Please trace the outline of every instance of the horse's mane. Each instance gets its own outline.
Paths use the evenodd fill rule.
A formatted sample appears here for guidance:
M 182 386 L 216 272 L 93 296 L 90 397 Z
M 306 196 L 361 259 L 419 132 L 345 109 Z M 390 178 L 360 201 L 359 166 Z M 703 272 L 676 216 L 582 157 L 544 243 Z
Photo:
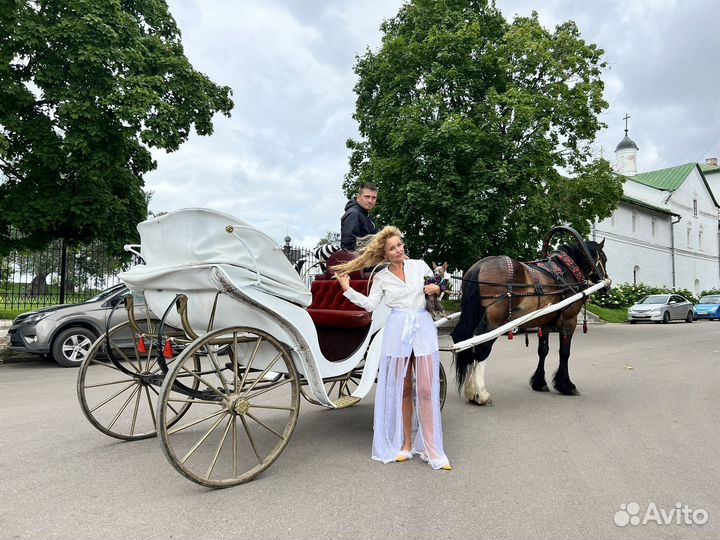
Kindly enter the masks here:
M 589 262 L 586 258 L 580 245 L 575 243 L 571 244 L 563 244 L 558 247 L 556 251 L 564 251 L 579 267 L 585 271 L 589 271 Z M 591 256 L 595 257 L 598 251 L 597 242 L 591 241 L 586 241 L 585 243 Z

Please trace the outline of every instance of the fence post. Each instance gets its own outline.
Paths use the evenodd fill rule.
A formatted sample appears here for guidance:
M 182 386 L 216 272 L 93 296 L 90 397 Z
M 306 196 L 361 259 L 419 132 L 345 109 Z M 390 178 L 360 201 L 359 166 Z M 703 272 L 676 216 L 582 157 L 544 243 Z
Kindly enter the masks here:
M 64 305 L 65 301 L 66 275 L 67 271 L 67 248 L 65 239 L 63 238 L 61 241 L 61 259 L 60 282 L 60 294 L 59 303 Z

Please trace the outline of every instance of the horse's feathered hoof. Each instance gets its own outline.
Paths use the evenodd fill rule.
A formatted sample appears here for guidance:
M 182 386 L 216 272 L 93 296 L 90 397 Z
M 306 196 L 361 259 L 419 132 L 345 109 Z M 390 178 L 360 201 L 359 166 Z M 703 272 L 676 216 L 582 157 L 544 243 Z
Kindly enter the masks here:
M 481 398 L 481 396 L 477 395 L 470 398 L 468 399 L 470 402 L 480 406 L 489 406 L 493 405 L 493 402 L 491 397 Z
M 543 392 L 549 392 L 550 390 L 548 386 L 546 385 L 543 386 L 543 387 L 536 391 Z
M 574 387 L 571 391 L 570 395 L 576 396 L 580 396 L 582 394 L 576 389 Z

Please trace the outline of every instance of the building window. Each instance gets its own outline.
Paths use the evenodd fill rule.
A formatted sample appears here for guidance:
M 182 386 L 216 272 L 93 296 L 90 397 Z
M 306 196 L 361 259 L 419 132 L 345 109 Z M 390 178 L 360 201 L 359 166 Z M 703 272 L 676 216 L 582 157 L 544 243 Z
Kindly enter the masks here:
M 698 232 L 698 249 L 701 250 L 703 249 L 703 241 L 702 243 L 703 237 L 703 230 L 701 226 Z
M 696 218 L 698 215 L 698 211 L 697 198 L 694 198 L 693 201 L 693 214 Z
M 633 210 L 632 215 L 632 232 L 637 232 L 638 216 L 637 212 Z
M 611 223 L 610 223 L 612 227 L 615 227 L 616 223 L 616 212 L 612 212 L 610 220 L 611 220 Z
M 691 227 L 688 227 L 687 230 L 687 239 L 686 237 L 687 243 L 687 248 L 691 248 L 691 235 L 692 231 Z
M 652 237 L 655 237 L 656 235 L 656 219 L 653 217 L 651 220 L 651 233 Z
M 635 266 L 633 270 L 633 284 L 636 285 L 640 282 L 640 268 L 639 266 Z

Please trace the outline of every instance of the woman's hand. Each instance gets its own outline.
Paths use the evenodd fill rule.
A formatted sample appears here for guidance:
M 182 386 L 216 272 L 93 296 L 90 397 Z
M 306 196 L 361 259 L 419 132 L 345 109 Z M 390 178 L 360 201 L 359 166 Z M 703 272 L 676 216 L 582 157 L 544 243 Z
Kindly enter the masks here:
M 434 295 L 436 296 L 440 294 L 441 290 L 439 285 L 435 284 L 428 284 L 424 286 L 424 294 L 429 295 Z
M 337 279 L 343 291 L 347 291 L 350 287 L 350 279 L 348 275 L 346 274 L 338 274 L 336 273 L 334 277 Z

